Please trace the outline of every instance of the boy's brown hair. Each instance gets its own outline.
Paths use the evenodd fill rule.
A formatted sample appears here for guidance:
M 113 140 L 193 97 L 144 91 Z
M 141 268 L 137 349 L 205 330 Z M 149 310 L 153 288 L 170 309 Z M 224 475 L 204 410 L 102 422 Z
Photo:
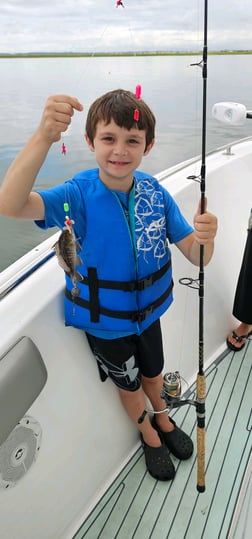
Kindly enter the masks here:
M 133 127 L 136 127 L 140 130 L 144 130 L 146 134 L 146 149 L 150 143 L 155 139 L 155 117 L 154 115 L 146 103 L 141 99 L 137 99 L 135 95 L 129 91 L 121 89 L 117 89 L 106 93 L 94 101 L 90 107 L 87 115 L 86 124 L 86 133 L 91 142 L 93 142 L 96 132 L 96 126 L 99 121 L 103 121 L 105 125 L 110 123 L 112 119 L 119 127 L 123 127 L 129 130 Z M 139 112 L 139 118 L 136 122 L 134 118 L 134 112 L 137 108 Z

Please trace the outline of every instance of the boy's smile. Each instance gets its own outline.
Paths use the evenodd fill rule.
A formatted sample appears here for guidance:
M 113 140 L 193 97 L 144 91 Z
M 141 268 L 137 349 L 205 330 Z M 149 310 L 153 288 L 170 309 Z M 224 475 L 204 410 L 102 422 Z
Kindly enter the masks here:
M 113 120 L 108 125 L 101 121 L 97 123 L 93 145 L 86 135 L 87 143 L 92 151 L 95 151 L 97 163 L 99 167 L 100 174 L 100 178 L 107 187 L 114 190 L 127 191 L 132 188 L 133 174 L 140 164 L 143 156 L 148 154 L 153 144 L 152 142 L 146 150 L 146 135 L 144 130 L 140 130 L 135 127 L 129 130 L 123 127 L 119 127 Z

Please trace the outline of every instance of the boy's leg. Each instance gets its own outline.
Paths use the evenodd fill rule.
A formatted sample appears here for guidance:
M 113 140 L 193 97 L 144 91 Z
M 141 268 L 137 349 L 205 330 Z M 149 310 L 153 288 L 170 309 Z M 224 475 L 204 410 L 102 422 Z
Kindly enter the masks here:
M 166 406 L 164 399 L 160 396 L 163 385 L 163 379 L 162 374 L 160 374 L 153 378 L 148 378 L 142 375 L 142 383 L 143 389 L 150 401 L 154 410 L 158 411 L 164 409 Z M 166 412 L 155 415 L 155 419 L 157 424 L 163 432 L 172 432 L 174 429 L 174 425 L 170 420 L 167 413 Z
M 122 403 L 127 413 L 140 432 L 147 468 L 153 477 L 164 480 L 171 479 L 175 476 L 175 468 L 169 456 L 169 449 L 179 458 L 188 458 L 192 452 L 193 446 L 189 437 L 175 425 L 173 421 L 169 419 L 167 413 L 157 414 L 159 418 L 157 423 L 146 415 L 143 422 L 139 424 L 138 420 L 146 408 L 146 394 L 155 410 L 162 410 L 165 406 L 165 402 L 160 396 L 163 383 L 162 375 L 163 363 L 163 352 L 160 322 L 156 321 L 140 336 L 135 335 L 111 340 L 101 339 L 87 335 L 89 343 L 97 361 L 102 380 L 109 376 L 117 386 Z M 182 454 L 180 446 L 188 445 L 188 440 L 190 445 Z
M 149 446 L 153 447 L 157 447 L 161 446 L 161 441 L 159 436 L 156 430 L 152 426 L 148 415 L 146 415 L 144 421 L 140 424 L 138 424 L 138 418 L 142 415 L 143 411 L 146 407 L 146 402 L 144 392 L 141 386 L 137 391 L 131 392 L 121 389 L 119 391 L 120 397 L 124 408 L 131 419 L 142 434 L 144 440 Z
M 146 416 L 142 424 L 138 424 L 138 420 L 146 406 L 146 399 L 141 384 L 141 374 L 137 358 L 137 350 L 136 343 L 138 336 L 131 336 L 108 341 L 87 335 L 88 341 L 97 361 L 101 378 L 103 381 L 109 376 L 117 386 L 121 400 L 126 411 L 133 422 L 140 432 L 145 458 L 146 466 L 150 474 L 155 478 L 161 480 L 170 480 L 174 478 L 175 472 L 175 468 L 169 455 L 169 451 L 158 432 L 153 427 L 148 416 Z
M 161 392 L 163 385 L 163 381 L 162 372 L 164 363 L 163 356 L 162 334 L 161 333 L 160 321 L 156 321 L 148 330 L 141 335 L 138 341 L 138 358 L 141 371 L 141 379 L 143 390 L 149 399 L 154 410 L 159 411 L 163 410 L 166 406 L 164 400 L 161 396 Z M 179 428 L 173 420 L 168 417 L 168 412 L 155 414 L 151 421 L 152 425 L 158 432 L 162 441 L 166 444 L 169 450 L 178 458 L 183 460 L 189 458 L 193 451 L 193 443 L 189 436 Z
M 169 451 L 157 430 L 153 428 L 148 415 L 146 415 L 143 422 L 139 425 L 138 420 L 146 406 L 145 394 L 144 393 L 142 387 L 133 392 L 128 391 L 120 388 L 119 392 L 124 408 L 133 422 L 141 433 L 142 446 L 144 451 L 146 466 L 149 472 L 155 479 L 164 480 L 170 480 L 174 478 L 175 474 L 175 468 L 169 454 Z
M 156 447 L 161 445 L 160 438 L 155 430 L 152 426 L 148 415 L 145 416 L 144 421 L 140 424 L 137 422 L 146 407 L 145 393 L 148 397 L 154 410 L 162 410 L 165 406 L 165 401 L 159 396 L 164 382 L 161 374 L 153 378 L 147 378 L 142 375 L 142 383 L 143 389 L 141 386 L 136 392 L 130 392 L 120 389 L 119 392 L 122 403 L 127 413 L 143 436 L 145 442 L 152 447 Z M 156 421 L 161 430 L 165 432 L 170 432 L 174 430 L 174 425 L 170 421 L 167 413 L 166 413 L 156 415 Z
M 167 412 L 159 414 L 155 414 L 152 420 L 152 424 L 159 434 L 161 439 L 166 445 L 168 448 L 178 459 L 183 460 L 189 459 L 193 452 L 193 443 L 191 439 L 184 431 L 179 428 L 173 420 L 169 418 Z M 142 375 L 142 382 L 145 393 L 149 398 L 155 411 L 159 411 L 165 408 L 164 400 L 160 396 L 160 392 L 162 387 L 163 381 L 162 375 L 161 374 L 153 379 L 147 378 Z

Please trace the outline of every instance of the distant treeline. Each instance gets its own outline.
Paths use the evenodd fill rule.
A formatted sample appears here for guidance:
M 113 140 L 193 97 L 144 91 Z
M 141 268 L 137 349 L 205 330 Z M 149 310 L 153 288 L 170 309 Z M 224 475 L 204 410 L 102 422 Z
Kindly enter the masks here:
M 56 52 L 48 52 L 14 53 L 0 53 L 0 58 L 38 58 L 63 57 L 99 57 L 132 56 L 184 56 L 201 55 L 202 51 L 134 51 L 124 52 Z M 252 50 L 221 50 L 217 51 L 208 51 L 208 55 L 223 55 L 252 54 Z

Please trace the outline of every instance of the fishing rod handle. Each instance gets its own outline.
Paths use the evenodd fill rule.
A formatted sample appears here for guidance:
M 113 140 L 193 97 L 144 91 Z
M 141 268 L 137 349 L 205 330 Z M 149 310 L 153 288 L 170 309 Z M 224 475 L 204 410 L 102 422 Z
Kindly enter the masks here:
M 196 384 L 196 395 L 197 425 L 197 488 L 198 492 L 205 492 L 205 409 L 206 387 L 206 380 L 204 374 L 198 374 Z
M 197 427 L 197 490 L 201 493 L 205 491 L 205 428 L 199 427 Z

